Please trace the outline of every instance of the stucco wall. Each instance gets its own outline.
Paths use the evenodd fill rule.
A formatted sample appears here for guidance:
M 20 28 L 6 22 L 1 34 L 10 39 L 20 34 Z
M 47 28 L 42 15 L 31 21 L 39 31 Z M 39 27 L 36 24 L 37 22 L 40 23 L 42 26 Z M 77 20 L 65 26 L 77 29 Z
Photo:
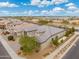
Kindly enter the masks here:
M 50 43 L 52 38 L 55 38 L 56 36 L 61 37 L 64 35 L 65 31 L 62 32 L 58 34 L 56 34 L 48 39 L 47 41 L 41 44 L 41 49 L 43 49 L 47 47 Z

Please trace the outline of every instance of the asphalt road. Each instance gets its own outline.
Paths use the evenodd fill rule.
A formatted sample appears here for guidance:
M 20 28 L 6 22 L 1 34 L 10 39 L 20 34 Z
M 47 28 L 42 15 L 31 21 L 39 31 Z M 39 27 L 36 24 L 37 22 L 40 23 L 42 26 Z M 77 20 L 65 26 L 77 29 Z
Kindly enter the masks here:
M 1 42 L 0 43 L 0 59 L 11 59 L 11 58 L 3 46 Z
M 62 59 L 79 59 L 79 40 L 78 40 L 67 53 Z

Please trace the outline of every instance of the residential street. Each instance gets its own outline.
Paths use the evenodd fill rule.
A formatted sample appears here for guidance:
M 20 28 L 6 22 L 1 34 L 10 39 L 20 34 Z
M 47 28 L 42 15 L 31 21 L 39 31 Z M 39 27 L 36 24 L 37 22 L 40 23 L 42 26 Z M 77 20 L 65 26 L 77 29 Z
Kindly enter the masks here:
M 79 59 L 79 38 L 78 40 L 67 53 L 62 59 Z
M 7 57 L 8 56 L 9 58 L 7 58 L 7 59 L 11 59 L 12 58 L 12 59 L 25 59 L 19 56 L 13 50 L 8 44 L 6 41 L 3 37 L 2 35 L 0 35 L 0 41 L 2 44 L 0 44 L 1 45 L 0 48 L 2 47 L 2 49 L 0 49 L 0 53 L 1 53 L 2 57 L 0 58 L 1 59 L 2 57 Z M 6 58 L 3 58 L 3 59 L 6 59 Z M 7 52 L 9 52 L 7 53 Z M 12 57 L 10 58 L 10 57 Z M 2 45 L 3 45 L 3 46 Z M 4 50 L 4 51 L 3 50 Z M 3 52 L 2 51 L 3 51 Z M 1 52 L 2 52 L 2 53 Z M 5 52 L 5 53 L 4 52 Z M 10 56 L 9 56 L 10 55 Z
M 0 43 L 0 59 L 11 59 L 10 55 L 9 55 L 3 46 L 1 42 Z

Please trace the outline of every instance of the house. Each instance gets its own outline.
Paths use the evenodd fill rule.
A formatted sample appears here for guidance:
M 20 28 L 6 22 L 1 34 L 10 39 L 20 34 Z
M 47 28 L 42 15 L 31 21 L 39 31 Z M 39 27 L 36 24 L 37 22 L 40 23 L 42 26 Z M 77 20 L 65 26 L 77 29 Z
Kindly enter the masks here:
M 28 27 L 30 28 L 25 28 L 24 31 L 27 32 L 27 35 L 34 36 L 36 37 L 38 42 L 41 44 L 41 48 L 43 49 L 49 45 L 51 41 L 51 39 L 57 37 L 55 36 L 62 37 L 65 31 L 66 30 L 54 27 L 48 26 L 42 25 L 44 26 L 35 25 L 37 26 Z
M 23 35 L 21 34 L 26 34 L 30 36 L 35 36 L 36 37 L 38 42 L 41 44 L 41 48 L 43 49 L 49 45 L 52 38 L 57 37 L 55 36 L 62 37 L 65 31 L 65 30 L 60 28 L 54 27 L 43 25 L 38 25 L 24 22 L 22 24 L 14 26 L 12 30 L 8 30 L 11 31 L 13 35 L 18 36 Z
M 40 26 L 38 29 L 38 30 L 41 29 L 39 30 L 45 32 L 41 35 L 37 37 L 38 40 L 41 44 L 42 49 L 43 49 L 49 45 L 51 41 L 51 39 L 57 37 L 55 36 L 62 37 L 65 31 L 64 29 L 56 28 L 57 27 L 44 26 Z
M 4 20 L 0 20 L 0 29 L 6 29 L 7 25 L 8 27 L 9 21 L 2 19 Z

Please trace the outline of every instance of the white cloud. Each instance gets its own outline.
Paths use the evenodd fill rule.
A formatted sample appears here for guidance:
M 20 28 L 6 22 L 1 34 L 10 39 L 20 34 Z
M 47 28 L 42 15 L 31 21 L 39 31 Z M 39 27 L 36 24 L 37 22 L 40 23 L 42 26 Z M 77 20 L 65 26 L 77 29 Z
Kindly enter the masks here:
M 9 14 L 9 12 L 4 10 L 2 11 L 0 11 L 1 14 Z
M 22 2 L 21 4 L 25 6 L 28 4 Z
M 2 10 L 4 11 L 0 11 L 0 16 L 13 16 L 22 15 L 20 16 L 24 15 L 28 15 L 28 11 L 18 11 L 12 12 L 14 11 L 10 11 Z
M 39 5 L 41 1 L 39 0 L 32 0 L 31 3 L 31 5 Z
M 8 13 L 8 11 L 0 11 L 0 12 L 4 13 Z
M 30 15 L 33 15 L 34 11 L 30 10 L 26 12 L 29 12 L 26 14 Z
M 50 1 L 44 0 L 40 2 L 42 3 L 40 4 L 45 5 L 49 5 L 50 3 Z
M 25 14 L 28 12 L 26 11 L 22 12 Z
M 69 3 L 65 5 L 68 7 L 68 10 L 74 10 L 78 9 L 74 3 Z
M 64 8 L 59 7 L 55 7 L 53 10 L 53 12 L 58 12 L 65 11 Z
M 7 15 L 12 15 L 17 16 L 15 15 L 20 15 L 33 16 L 50 16 L 61 15 L 75 15 L 79 13 L 79 9 L 77 10 L 72 11 L 70 10 L 65 10 L 64 8 L 58 7 L 56 7 L 50 10 L 31 10 L 19 11 L 13 12 L 9 11 L 5 11 L 4 9 L 4 11 L 0 11 L 0 15 L 4 15 L 2 14 Z M 62 13 L 63 13 L 64 14 L 62 14 Z
M 40 13 L 43 15 L 49 15 L 49 11 L 47 10 L 42 10 Z
M 68 7 L 68 10 L 74 10 L 79 9 L 75 6 L 70 6 L 72 7 Z
M 75 10 L 73 11 L 66 11 L 66 14 L 72 16 L 76 16 L 77 15 L 78 17 L 79 13 L 79 10 Z
M 23 12 L 20 13 L 23 13 L 28 16 L 51 16 L 60 15 L 64 16 L 63 15 L 74 15 L 79 14 L 79 10 L 72 11 L 64 10 L 63 8 L 57 7 L 56 8 L 49 10 L 33 10 L 35 11 L 31 10 Z M 19 15 L 19 12 L 18 13 Z M 63 13 L 64 14 L 62 14 L 62 13 Z
M 66 4 L 66 6 L 75 6 L 75 4 L 73 3 L 70 3 Z
M 68 2 L 68 0 L 50 0 L 52 1 L 44 0 L 40 1 L 42 0 L 32 0 L 31 3 L 31 5 L 37 6 L 41 7 L 51 5 L 64 3 Z
M 52 3 L 55 4 L 67 3 L 69 1 L 67 0 L 52 0 Z
M 4 2 L 0 2 L 0 7 L 17 7 L 19 6 L 13 3 L 5 2 Z
M 75 11 L 75 13 L 79 13 L 79 9 Z

